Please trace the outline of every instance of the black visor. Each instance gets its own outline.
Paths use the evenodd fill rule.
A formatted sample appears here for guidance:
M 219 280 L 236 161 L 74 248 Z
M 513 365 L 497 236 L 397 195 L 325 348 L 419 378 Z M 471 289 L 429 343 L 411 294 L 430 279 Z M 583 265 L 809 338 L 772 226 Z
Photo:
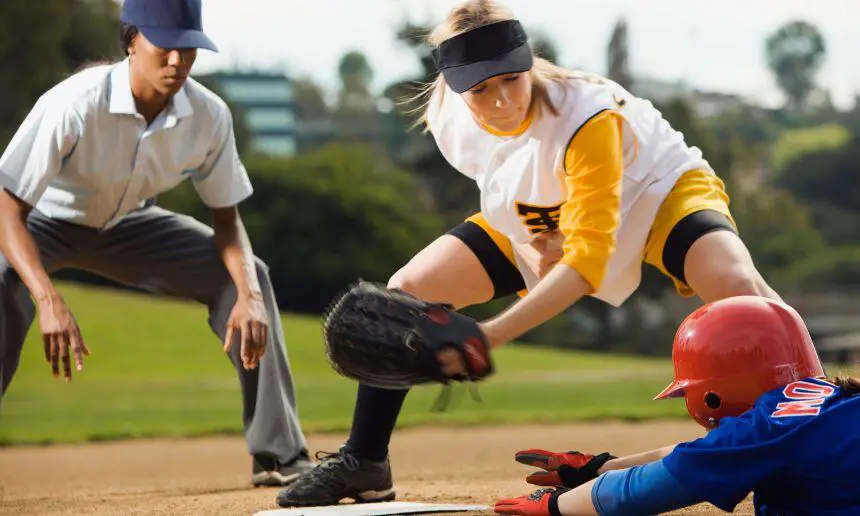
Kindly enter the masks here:
M 458 93 L 462 93 L 489 78 L 503 74 L 525 72 L 531 69 L 533 62 L 532 52 L 527 41 L 527 36 L 518 20 L 508 20 L 484 26 L 453 37 L 441 43 L 432 53 L 437 70 L 441 72 L 451 89 Z

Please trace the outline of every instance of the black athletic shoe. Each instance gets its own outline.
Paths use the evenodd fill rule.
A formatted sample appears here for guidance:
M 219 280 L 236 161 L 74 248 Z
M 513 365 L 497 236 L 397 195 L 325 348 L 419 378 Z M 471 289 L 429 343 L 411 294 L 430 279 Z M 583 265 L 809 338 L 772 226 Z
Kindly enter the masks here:
M 279 463 L 274 457 L 267 455 L 253 455 L 252 476 L 251 482 L 254 487 L 269 486 L 286 486 L 292 483 L 303 474 L 313 469 L 315 465 L 310 459 L 306 451 L 302 451 L 295 459 L 288 463 Z
M 349 498 L 361 503 L 391 501 L 395 499 L 395 493 L 389 461 L 375 462 L 341 451 L 337 453 L 318 452 L 316 456 L 320 463 L 316 468 L 303 475 L 288 487 L 278 493 L 277 502 L 281 507 L 304 506 L 322 506 L 338 504 L 343 498 Z

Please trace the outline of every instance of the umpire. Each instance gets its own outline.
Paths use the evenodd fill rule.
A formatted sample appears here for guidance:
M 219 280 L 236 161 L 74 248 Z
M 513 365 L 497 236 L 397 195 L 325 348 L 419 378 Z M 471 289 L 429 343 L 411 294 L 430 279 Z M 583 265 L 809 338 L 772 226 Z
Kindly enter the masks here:
M 0 398 L 14 377 L 26 334 L 36 315 L 54 378 L 72 379 L 72 363 L 79 372 L 89 351 L 72 313 L 49 278 L 50 273 L 67 268 L 86 270 L 129 286 L 204 303 L 209 309 L 209 325 L 222 341 L 238 374 L 243 395 L 245 439 L 252 458 L 253 485 L 285 485 L 312 467 L 297 415 L 294 386 L 284 344 L 284 337 L 266 265 L 254 256 L 236 205 L 253 194 L 249 179 L 237 153 L 230 110 L 221 99 L 188 76 L 199 48 L 218 51 L 202 30 L 201 0 L 125 0 L 121 13 L 123 45 L 128 57 L 119 63 L 92 67 L 70 77 L 43 94 L 27 116 L 0 159 Z M 212 210 L 213 229 L 189 217 L 162 209 L 147 201 L 185 181 L 190 178 L 202 202 Z

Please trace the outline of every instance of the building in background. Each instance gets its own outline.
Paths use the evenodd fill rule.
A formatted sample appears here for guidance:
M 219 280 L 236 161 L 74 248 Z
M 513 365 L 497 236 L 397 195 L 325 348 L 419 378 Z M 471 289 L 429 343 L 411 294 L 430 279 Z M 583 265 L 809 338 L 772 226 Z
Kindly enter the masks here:
M 211 74 L 207 77 L 216 84 L 220 94 L 243 114 L 246 126 L 250 134 L 250 148 L 255 152 L 279 156 L 291 156 L 297 152 L 297 130 L 298 124 L 292 83 L 283 73 L 255 71 L 251 72 L 239 71 L 226 71 Z
M 633 78 L 630 90 L 633 94 L 642 98 L 658 103 L 666 103 L 678 98 L 686 98 L 691 90 L 691 88 L 681 81 L 671 81 L 638 76 Z
M 687 102 L 694 111 L 698 117 L 708 119 L 728 112 L 748 109 L 748 105 L 740 95 L 699 90 L 688 85 L 682 81 L 670 81 L 641 77 L 635 77 L 630 91 L 638 96 L 657 103 L 667 103 L 676 99 L 681 99 Z

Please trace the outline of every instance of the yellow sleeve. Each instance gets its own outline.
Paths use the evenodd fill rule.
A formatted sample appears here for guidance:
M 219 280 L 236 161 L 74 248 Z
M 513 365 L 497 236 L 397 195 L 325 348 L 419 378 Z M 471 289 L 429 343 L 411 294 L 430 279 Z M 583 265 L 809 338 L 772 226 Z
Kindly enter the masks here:
M 580 128 L 571 140 L 566 152 L 565 163 L 566 176 L 565 180 L 568 196 L 561 209 L 559 227 L 565 237 L 563 246 L 564 254 L 561 262 L 579 272 L 595 292 L 602 283 L 609 259 L 616 247 L 615 233 L 620 223 L 620 208 L 623 168 L 622 117 L 618 112 L 604 111 L 593 118 Z

